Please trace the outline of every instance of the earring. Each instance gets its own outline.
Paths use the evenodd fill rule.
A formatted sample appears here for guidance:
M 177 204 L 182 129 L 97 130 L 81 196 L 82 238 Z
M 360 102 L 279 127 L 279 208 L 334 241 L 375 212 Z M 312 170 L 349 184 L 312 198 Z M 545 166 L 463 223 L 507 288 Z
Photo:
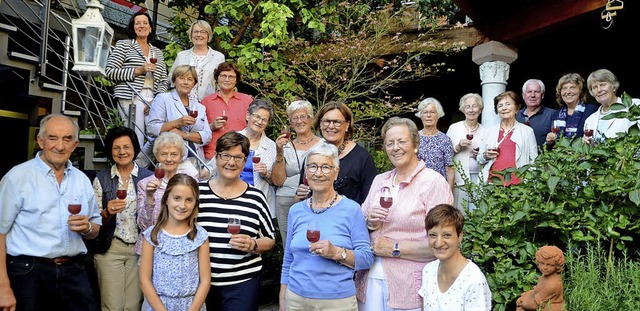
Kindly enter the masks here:
M 418 154 L 416 153 L 418 153 L 418 149 L 416 147 L 414 150 L 414 153 Z

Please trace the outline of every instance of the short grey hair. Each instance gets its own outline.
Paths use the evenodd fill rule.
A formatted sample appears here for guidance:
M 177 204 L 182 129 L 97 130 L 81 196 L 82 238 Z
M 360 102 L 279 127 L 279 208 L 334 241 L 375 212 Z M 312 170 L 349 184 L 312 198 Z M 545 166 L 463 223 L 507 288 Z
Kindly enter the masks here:
M 537 83 L 540 87 L 541 93 L 545 94 L 545 86 L 543 82 L 541 80 L 537 79 L 530 79 L 526 81 L 525 82 L 522 87 L 522 94 L 526 93 L 526 86 L 531 83 Z
M 402 118 L 395 116 L 387 120 L 384 124 L 381 130 L 381 135 L 384 142 L 388 130 L 396 126 L 406 126 L 409 131 L 411 140 L 414 148 L 418 148 L 420 145 L 420 139 L 418 130 L 416 124 L 411 119 L 407 118 Z
M 269 119 L 270 121 L 274 114 L 273 104 L 268 100 L 263 98 L 257 98 L 252 101 L 249 106 L 247 110 L 248 115 L 254 114 L 257 110 L 261 109 L 266 109 L 269 113 Z
M 79 126 L 77 122 L 73 119 L 65 115 L 60 114 L 56 113 L 51 113 L 53 114 L 46 115 L 40 122 L 38 136 L 42 139 L 44 139 L 46 134 L 46 125 L 51 119 L 56 118 L 60 118 L 65 119 L 69 121 L 73 124 L 74 129 L 73 140 L 77 141 L 79 137 Z
M 308 116 L 312 119 L 314 118 L 313 106 L 312 105 L 309 101 L 303 100 L 297 100 L 290 103 L 286 110 L 286 112 L 289 118 L 291 118 L 292 114 L 296 111 L 301 109 L 305 110 Z
M 317 155 L 327 157 L 331 159 L 335 167 L 339 167 L 339 155 L 337 147 L 335 145 L 323 142 L 322 142 L 312 148 L 307 155 L 307 159 L 313 155 Z
M 479 94 L 475 93 L 468 93 L 464 95 L 460 98 L 459 105 L 459 111 L 464 112 L 464 108 L 465 104 L 468 99 L 475 99 L 478 103 L 480 107 L 481 111 L 483 108 L 483 100 L 481 96 Z
M 620 84 L 617 78 L 610 70 L 604 69 L 600 69 L 593 72 L 588 76 L 587 81 L 587 87 L 591 95 L 595 97 L 595 96 L 592 92 L 592 87 L 594 83 L 599 82 L 606 82 L 611 83 L 614 89 L 614 93 L 616 94 Z
M 181 154 L 181 159 L 184 160 L 187 154 L 187 149 L 182 138 L 179 134 L 171 132 L 163 132 L 155 139 L 153 147 L 153 153 L 156 158 L 158 157 L 158 153 L 159 149 L 163 148 L 172 147 L 172 146 L 176 147 L 180 150 Z
M 440 118 L 445 115 L 443 108 L 440 102 L 436 99 L 432 97 L 428 97 L 420 102 L 417 109 L 418 109 L 417 113 L 415 115 L 421 119 L 422 111 L 430 105 L 434 105 L 435 106 L 438 117 L 439 118 Z

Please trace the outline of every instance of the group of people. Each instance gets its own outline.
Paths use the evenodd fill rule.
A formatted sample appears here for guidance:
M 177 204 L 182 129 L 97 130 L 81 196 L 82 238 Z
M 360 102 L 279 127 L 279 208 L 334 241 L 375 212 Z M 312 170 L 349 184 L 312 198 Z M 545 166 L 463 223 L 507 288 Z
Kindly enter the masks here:
M 461 209 L 465 207 L 472 210 L 476 207 L 468 198 L 464 188 L 466 182 L 476 183 L 480 180 L 487 182 L 499 182 L 504 185 L 516 184 L 520 182 L 514 172 L 507 176 L 498 172 L 510 168 L 518 168 L 533 163 L 538 154 L 552 149 L 559 138 L 563 137 L 574 140 L 578 139 L 592 145 L 628 131 L 635 123 L 625 118 L 604 118 L 613 111 L 611 105 L 623 102 L 617 94 L 620 84 L 616 76 L 608 69 L 600 69 L 591 73 L 586 80 L 576 73 L 565 74 L 559 80 L 556 86 L 556 101 L 560 108 L 555 109 L 541 105 L 545 92 L 545 84 L 539 79 L 528 79 L 522 87 L 522 98 L 526 106 L 520 108 L 520 97 L 514 91 L 506 91 L 496 96 L 493 101 L 495 112 L 500 118 L 499 124 L 492 126 L 484 126 L 478 122 L 483 106 L 483 101 L 480 95 L 472 93 L 464 95 L 459 102 L 460 111 L 464 113 L 465 119 L 451 125 L 446 133 L 450 140 L 439 144 L 439 149 L 432 146 L 424 151 L 431 160 L 436 159 L 442 152 L 437 152 L 437 156 L 428 154 L 433 150 L 440 150 L 444 148 L 446 152 L 453 153 L 453 162 L 458 163 L 460 168 L 455 170 L 455 186 L 453 190 L 457 208 Z M 586 90 L 594 97 L 598 104 L 586 102 Z M 439 165 L 453 165 L 447 156 Z M 424 111 L 419 111 L 422 115 L 423 123 L 429 118 Z M 439 103 L 435 102 L 433 111 L 437 111 Z M 634 104 L 640 103 L 637 99 L 633 99 Z M 452 148 L 446 148 L 451 144 Z
M 272 141 L 265 132 L 275 113 L 270 101 L 240 93 L 235 89 L 242 72 L 207 45 L 213 36 L 208 22 L 194 21 L 188 32 L 194 47 L 180 53 L 167 75 L 161 51 L 152 45 L 152 22 L 147 13 L 135 13 L 128 26 L 130 38 L 117 43 L 107 65 L 106 75 L 117 83 L 115 89 L 121 115 L 130 126 L 109 129 L 104 147 L 112 166 L 98 173 L 92 182 L 68 160 L 78 144 L 78 124 L 67 116 L 51 114 L 42 119 L 37 140 L 42 149 L 35 158 L 15 167 L 0 180 L 0 303 L 1 310 L 38 310 L 42 309 L 89 310 L 97 309 L 84 268 L 87 253 L 93 255 L 103 310 L 257 310 L 261 285 L 262 255 L 275 247 L 277 224 L 284 247 L 279 303 L 282 310 L 491 310 L 491 292 L 481 270 L 460 252 L 464 221 L 463 205 L 470 207 L 462 183 L 501 179 L 505 185 L 519 183 L 517 176 L 504 176 L 496 172 L 532 163 L 544 145 L 550 148 L 560 136 L 592 143 L 614 136 L 634 125 L 627 120 L 603 118 L 619 100 L 617 77 L 605 69 L 595 71 L 587 78 L 586 87 L 600 105 L 585 103 L 584 79 L 577 74 L 563 75 L 556 86 L 558 111 L 541 105 L 545 89 L 541 80 L 527 80 L 521 91 L 526 107 L 519 109 L 520 96 L 510 90 L 493 98 L 500 123 L 485 127 L 478 121 L 484 105 L 480 94 L 465 94 L 458 103 L 465 119 L 450 126 L 446 134 L 438 130 L 437 121 L 445 114 L 442 104 L 432 96 L 420 102 L 416 116 L 420 118 L 422 130 L 409 118 L 390 117 L 381 128 L 383 147 L 394 169 L 378 174 L 371 154 L 354 140 L 354 115 L 346 103 L 334 101 L 323 104 L 316 113 L 310 101 L 296 100 L 287 105 L 288 128 Z

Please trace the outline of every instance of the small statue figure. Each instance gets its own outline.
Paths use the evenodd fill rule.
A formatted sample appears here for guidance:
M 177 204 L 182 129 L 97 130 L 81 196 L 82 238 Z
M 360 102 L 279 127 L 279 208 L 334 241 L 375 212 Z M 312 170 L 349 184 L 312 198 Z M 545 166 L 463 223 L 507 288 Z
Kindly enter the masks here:
M 535 257 L 538 268 L 542 274 L 538 279 L 537 285 L 531 290 L 523 293 L 516 301 L 516 311 L 535 311 L 542 307 L 541 310 L 560 311 L 564 311 L 564 302 L 562 278 L 561 273 L 563 269 L 565 259 L 562 251 L 557 246 L 543 246 L 536 252 Z

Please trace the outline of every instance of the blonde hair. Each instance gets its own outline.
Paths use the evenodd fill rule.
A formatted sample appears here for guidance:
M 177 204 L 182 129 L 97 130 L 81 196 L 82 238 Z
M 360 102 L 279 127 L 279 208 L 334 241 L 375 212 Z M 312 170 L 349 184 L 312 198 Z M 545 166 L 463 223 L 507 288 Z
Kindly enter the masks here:
M 191 38 L 193 29 L 195 25 L 198 25 L 206 31 L 208 35 L 208 42 L 211 42 L 212 38 L 212 29 L 208 22 L 207 22 L 203 20 L 196 20 L 196 21 L 192 23 L 188 31 L 188 37 Z

